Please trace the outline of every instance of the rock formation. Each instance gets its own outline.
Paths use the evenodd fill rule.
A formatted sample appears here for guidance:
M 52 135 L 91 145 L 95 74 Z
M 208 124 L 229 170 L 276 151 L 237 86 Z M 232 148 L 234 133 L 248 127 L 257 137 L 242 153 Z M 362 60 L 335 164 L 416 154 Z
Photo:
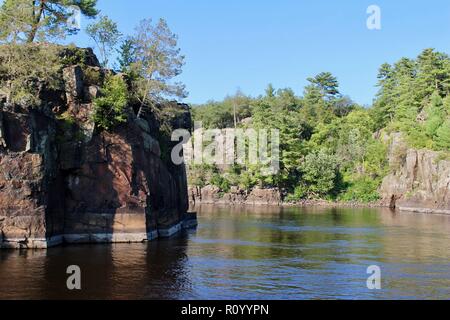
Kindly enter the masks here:
M 450 160 L 442 158 L 441 154 L 427 150 L 417 150 L 408 148 L 401 135 L 396 134 L 392 139 L 390 146 L 389 156 L 392 173 L 385 178 L 381 187 L 380 192 L 383 198 L 383 204 L 401 210 L 429 213 L 441 213 L 450 214 Z
M 191 120 L 189 106 L 173 102 L 160 107 L 158 116 L 149 109 L 140 119 L 130 110 L 127 122 L 109 132 L 97 130 L 92 120 L 93 100 L 99 93 L 100 83 L 95 83 L 87 74 L 95 73 L 101 78 L 109 71 L 101 69 L 91 50 L 84 51 L 83 69 L 79 64 L 66 67 L 62 72 L 63 83 L 61 90 L 51 91 L 41 90 L 39 94 L 41 102 L 39 106 L 30 106 L 7 103 L 0 98 L 0 248 L 45 248 L 63 243 L 108 242 L 139 242 L 173 234 L 182 228 L 183 223 L 193 225 L 192 218 L 187 213 L 188 208 L 187 179 L 184 165 L 175 166 L 166 155 L 173 145 L 165 132 L 180 128 L 191 129 Z
M 237 205 L 274 206 L 278 206 L 282 204 L 282 196 L 280 190 L 275 188 L 271 189 L 265 189 L 255 188 L 248 192 L 237 187 L 232 187 L 230 191 L 225 193 L 215 186 L 209 185 L 202 188 L 193 186 L 189 186 L 189 200 L 191 205 L 207 204 L 230 205 Z

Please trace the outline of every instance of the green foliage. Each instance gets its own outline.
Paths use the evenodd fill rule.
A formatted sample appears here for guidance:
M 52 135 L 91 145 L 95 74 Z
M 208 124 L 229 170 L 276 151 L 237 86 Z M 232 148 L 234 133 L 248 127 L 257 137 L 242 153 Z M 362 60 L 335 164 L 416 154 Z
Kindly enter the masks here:
M 133 39 L 129 38 L 123 41 L 118 51 L 119 55 L 118 60 L 119 68 L 121 72 L 128 73 L 131 71 L 131 67 L 136 61 L 136 47 L 134 42 Z
M 20 103 L 26 105 L 36 105 L 40 103 L 40 93 L 43 88 L 47 90 L 57 89 L 62 86 L 61 71 L 61 63 L 58 57 L 58 48 L 51 45 L 37 45 L 33 44 L 27 45 L 21 45 L 9 44 L 0 47 L 0 94 L 5 96 L 7 102 L 16 103 Z
M 193 118 L 197 121 L 202 122 L 203 127 L 207 129 L 212 128 L 216 129 L 233 128 L 235 125 L 235 117 L 237 123 L 238 123 L 247 118 L 251 117 L 251 108 L 252 99 L 249 97 L 238 91 L 235 95 L 228 96 L 221 102 L 209 102 L 200 106 L 194 106 L 192 109 Z
M 79 31 L 76 25 L 69 22 L 74 18 L 74 6 L 78 7 L 82 14 L 88 17 L 94 17 L 99 13 L 96 9 L 96 0 L 37 0 L 33 1 L 27 0 L 5 0 L 0 9 L 0 40 L 11 43 L 24 42 L 31 43 L 36 40 L 44 42 L 50 38 L 63 38 L 68 34 L 74 34 Z
M 131 72 L 138 76 L 134 79 L 133 88 L 133 93 L 143 106 L 148 104 L 153 105 L 158 103 L 167 98 L 183 98 L 187 96 L 184 85 L 178 82 L 173 83 L 172 79 L 180 75 L 184 64 L 184 56 L 181 55 L 178 46 L 178 38 L 170 29 L 165 20 L 161 19 L 155 25 L 151 19 L 146 19 L 141 21 L 136 29 L 136 33 L 132 38 L 134 49 L 134 62 L 131 66 Z
M 443 123 L 445 119 L 445 114 L 443 108 L 443 102 L 441 96 L 436 92 L 434 92 L 431 98 L 431 102 L 429 106 L 425 110 L 427 115 L 427 119 L 424 125 L 427 136 L 432 139 L 436 136 L 436 132 Z
M 98 127 L 105 130 L 110 130 L 119 124 L 127 121 L 126 108 L 128 104 L 128 89 L 126 84 L 122 77 L 118 76 L 110 76 L 105 80 L 105 84 L 101 91 L 102 97 L 95 99 L 94 103 L 95 109 L 93 119 Z
M 377 189 L 388 170 L 387 146 L 373 136 L 377 126 L 373 111 L 356 106 L 351 100 L 340 95 L 337 80 L 330 73 L 323 73 L 310 80 L 311 84 L 306 88 L 304 97 L 297 97 L 291 89 L 276 90 L 270 85 L 266 90 L 266 94 L 257 98 L 246 97 L 242 94 L 230 97 L 221 102 L 211 102 L 193 109 L 194 121 L 203 121 L 203 128 L 231 128 L 235 125 L 240 128 L 266 129 L 278 129 L 280 136 L 280 171 L 275 174 L 267 176 L 261 174 L 261 166 L 246 164 L 203 175 L 201 181 L 202 185 L 213 184 L 223 189 L 227 189 L 231 186 L 237 186 L 248 191 L 255 187 L 277 187 L 287 192 L 286 201 L 323 198 L 328 199 L 341 199 L 347 201 L 375 201 L 378 197 Z M 201 168 L 192 168 L 194 176 Z
M 335 188 L 338 176 L 338 161 L 336 157 L 328 154 L 321 150 L 319 151 L 315 151 L 307 155 L 304 160 L 301 167 L 301 185 L 303 188 L 305 196 L 309 198 L 323 198 L 330 194 L 333 189 Z
M 369 177 L 365 176 L 358 179 L 349 182 L 345 191 L 339 196 L 339 200 L 349 202 L 356 201 L 369 203 L 379 200 L 380 196 L 378 190 L 381 181 L 372 179 Z
M 445 124 L 450 117 L 448 110 L 450 89 L 450 59 L 448 55 L 427 48 L 415 60 L 403 58 L 393 65 L 385 64 L 380 68 L 379 77 L 379 84 L 380 89 L 374 107 L 373 112 L 377 130 L 386 127 L 392 131 L 400 131 L 404 133 L 410 145 L 416 148 L 426 148 L 445 151 L 448 145 L 446 141 L 446 128 Z
M 448 119 L 437 129 L 436 134 L 436 146 L 439 150 L 448 151 L 450 150 L 450 119 Z
M 103 80 L 103 76 L 101 72 L 101 71 L 96 68 L 90 67 L 85 67 L 83 70 L 84 80 L 87 86 L 88 85 L 99 85 L 101 84 Z
M 86 50 L 84 49 L 79 48 L 72 44 L 71 45 L 63 47 L 60 48 L 59 52 L 59 56 L 61 60 L 61 64 L 64 66 L 68 66 L 79 65 L 83 67 L 86 65 L 86 61 L 87 57 L 86 54 Z
M 212 177 L 210 181 L 211 184 L 220 188 L 221 191 L 225 192 L 229 192 L 230 190 L 230 185 L 229 181 L 220 174 L 219 173 L 215 173 Z
M 106 16 L 101 16 L 99 21 L 88 25 L 86 29 L 86 33 L 94 40 L 99 51 L 101 58 L 103 67 L 108 67 L 109 59 L 115 47 L 118 43 L 122 35 L 118 29 L 118 25 L 116 23 Z
M 326 98 L 327 100 L 331 100 L 335 98 L 340 95 L 339 88 L 338 90 L 339 84 L 337 78 L 332 75 L 331 73 L 327 72 L 323 72 L 312 78 L 306 79 L 312 84 L 306 88 L 307 94 L 313 92 L 322 98 Z

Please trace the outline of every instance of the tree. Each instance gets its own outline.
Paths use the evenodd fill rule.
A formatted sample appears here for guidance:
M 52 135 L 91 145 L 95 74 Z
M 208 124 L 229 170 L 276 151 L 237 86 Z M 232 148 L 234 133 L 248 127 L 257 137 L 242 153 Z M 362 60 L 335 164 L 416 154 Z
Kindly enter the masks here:
M 393 66 L 385 62 L 380 68 L 378 72 L 378 82 L 377 86 L 380 88 L 377 94 L 377 100 L 374 105 L 373 113 L 377 124 L 377 129 L 380 129 L 387 125 L 391 120 L 392 122 L 395 112 L 395 106 L 393 102 L 394 98 L 393 93 L 395 86 L 395 75 L 394 71 Z
M 450 150 L 450 118 L 448 118 L 441 126 L 437 131 L 436 134 L 436 144 L 440 150 L 442 150 L 446 151 Z
M 334 155 L 329 155 L 322 150 L 320 151 L 315 151 L 307 155 L 304 160 L 301 171 L 302 175 L 301 181 L 306 195 L 309 197 L 316 198 L 325 196 L 331 192 L 335 187 L 335 183 L 338 176 L 338 162 Z
M 113 50 L 118 43 L 122 35 L 118 29 L 117 23 L 116 23 L 106 16 L 102 16 L 99 21 L 88 25 L 86 29 L 87 34 L 93 39 L 97 46 L 99 50 L 102 61 L 102 66 L 107 67 L 109 62 L 109 58 Z
M 434 49 L 425 49 L 419 56 L 417 60 L 418 70 L 417 84 L 416 93 L 419 99 L 423 99 L 429 97 L 437 90 L 439 94 L 444 95 L 449 94 L 450 84 L 450 76 L 448 68 L 446 68 L 449 58 L 446 54 L 434 51 Z
M 78 27 L 71 24 L 69 19 L 73 18 L 75 8 L 88 17 L 95 17 L 98 13 L 96 6 L 97 0 L 5 0 L 0 10 L 0 28 L 3 41 L 21 41 L 31 43 L 37 39 L 42 40 L 52 37 L 63 37 L 67 34 L 73 34 L 79 31 Z M 15 9 L 20 7 L 20 11 Z
M 165 20 L 161 19 L 155 26 L 150 19 L 142 20 L 136 30 L 137 34 L 132 38 L 135 45 L 136 62 L 132 64 L 132 69 L 139 75 L 140 79 L 136 84 L 136 90 L 137 96 L 141 103 L 141 107 L 138 114 L 140 115 L 144 106 L 148 103 L 153 104 L 158 102 L 167 97 L 175 97 L 184 98 L 188 95 L 185 90 L 185 86 L 179 82 L 171 83 L 172 79 L 181 74 L 184 63 L 184 56 L 181 55 L 177 43 L 177 36 L 171 32 Z
M 104 88 L 101 90 L 102 96 L 94 100 L 94 114 L 93 118 L 97 126 L 106 130 L 110 130 L 115 126 L 126 121 L 126 108 L 128 104 L 128 90 L 127 85 L 120 75 L 106 77 Z
M 271 98 L 273 98 L 275 95 L 275 89 L 271 83 L 270 83 L 265 90 L 266 96 L 266 97 Z
M 335 77 L 329 72 L 323 72 L 312 78 L 307 79 L 315 89 L 316 87 L 322 96 L 323 97 L 328 100 L 332 100 L 340 95 L 339 88 L 339 83 L 336 77 Z
M 135 44 L 133 40 L 130 38 L 124 40 L 120 47 L 118 51 L 119 55 L 118 60 L 120 71 L 125 73 L 130 71 L 132 64 L 136 62 L 135 48 Z
M 443 103 L 442 99 L 436 90 L 436 92 L 432 94 L 430 106 L 426 108 L 427 118 L 425 125 L 425 131 L 429 138 L 433 139 L 437 131 L 442 124 L 445 120 L 445 115 Z
M 0 9 L 0 39 L 3 41 L 15 44 L 23 40 L 22 37 L 23 34 L 30 30 L 31 16 L 31 12 L 32 8 L 30 0 L 22 0 L 10 1 L 6 0 L 3 4 Z
M 435 144 L 439 150 L 447 151 L 450 150 L 450 96 L 447 96 L 443 101 L 443 113 L 444 117 L 441 125 L 436 131 L 434 139 Z
M 56 47 L 51 45 L 45 46 L 30 44 L 25 45 L 11 44 L 0 46 L 0 96 L 4 95 L 7 102 L 16 103 L 23 103 L 36 106 L 39 102 L 40 91 L 44 90 L 58 89 L 60 85 L 60 76 L 61 62 L 58 57 L 58 51 Z

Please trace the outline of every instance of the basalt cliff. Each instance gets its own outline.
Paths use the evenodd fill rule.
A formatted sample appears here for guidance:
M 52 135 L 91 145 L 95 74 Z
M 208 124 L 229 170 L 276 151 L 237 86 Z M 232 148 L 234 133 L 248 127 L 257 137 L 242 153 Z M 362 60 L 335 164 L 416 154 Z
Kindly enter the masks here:
M 195 219 L 188 214 L 188 201 L 186 171 L 184 165 L 174 165 L 170 160 L 169 151 L 173 145 L 167 132 L 181 128 L 191 130 L 191 116 L 188 106 L 174 102 L 152 109 L 148 108 L 138 114 L 131 106 L 126 122 L 109 131 L 98 130 L 92 120 L 94 106 L 93 101 L 101 92 L 101 79 L 111 71 L 101 68 L 95 56 L 90 49 L 78 49 L 78 56 L 83 56 L 82 61 L 61 68 L 61 85 L 59 89 L 47 90 L 44 84 L 37 83 L 40 103 L 33 106 L 22 103 L 8 103 L 6 96 L 0 96 L 0 248 L 46 248 L 64 243 L 119 242 L 140 242 L 160 237 L 169 236 L 183 228 L 195 224 Z
M 391 139 L 389 146 L 389 158 L 391 169 L 391 173 L 383 181 L 380 192 L 383 198 L 383 205 L 403 211 L 410 211 L 426 213 L 433 213 L 450 214 L 450 160 L 442 157 L 441 153 L 435 152 L 428 150 L 417 150 L 408 147 L 401 134 L 395 134 Z

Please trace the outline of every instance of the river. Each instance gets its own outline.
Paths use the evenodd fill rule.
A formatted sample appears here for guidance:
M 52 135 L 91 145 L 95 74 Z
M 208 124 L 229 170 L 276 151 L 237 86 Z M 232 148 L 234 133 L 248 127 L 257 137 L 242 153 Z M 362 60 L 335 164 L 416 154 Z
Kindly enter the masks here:
M 240 207 L 230 208 L 204 206 L 198 209 L 199 227 L 172 238 L 141 244 L 91 245 L 59 247 L 44 251 L 0 251 L 0 299 L 240 299 L 450 299 L 450 216 L 393 212 L 382 209 L 363 209 Z M 81 290 L 69 291 L 66 286 L 66 270 L 69 265 L 78 265 L 81 269 Z M 381 269 L 381 290 L 367 289 L 367 268 L 374 265 Z

